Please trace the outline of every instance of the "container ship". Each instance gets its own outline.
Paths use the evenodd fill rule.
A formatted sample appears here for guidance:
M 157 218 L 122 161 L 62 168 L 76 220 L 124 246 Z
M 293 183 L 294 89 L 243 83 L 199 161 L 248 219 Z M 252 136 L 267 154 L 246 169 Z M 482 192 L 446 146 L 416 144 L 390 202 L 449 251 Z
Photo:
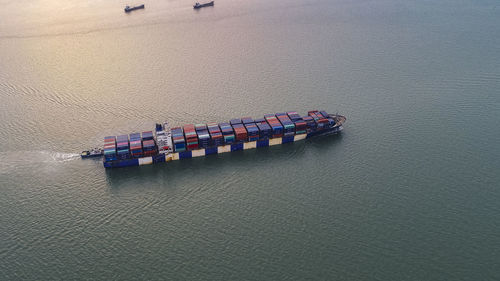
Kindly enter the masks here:
M 127 5 L 124 9 L 125 12 L 128 13 L 132 11 L 140 9 L 144 9 L 145 7 L 145 5 L 143 4 L 141 5 L 131 7 Z
M 198 3 L 198 2 L 193 5 L 194 10 L 195 9 L 199 9 L 204 7 L 213 6 L 214 6 L 214 1 L 210 1 L 212 2 L 208 2 L 203 4 Z
M 264 115 L 264 118 L 255 119 L 248 117 L 233 119 L 228 122 L 201 124 L 188 124 L 181 127 L 172 127 L 166 122 L 162 124 L 157 124 L 154 131 L 147 131 L 140 133 L 132 133 L 128 135 L 108 136 L 104 138 L 104 146 L 102 152 L 104 158 L 103 163 L 105 168 L 113 168 L 144 165 L 168 162 L 175 160 L 191 158 L 270 146 L 289 143 L 320 135 L 336 134 L 342 131 L 346 117 L 339 115 L 315 110 L 308 112 L 307 116 L 300 116 L 296 111 Z

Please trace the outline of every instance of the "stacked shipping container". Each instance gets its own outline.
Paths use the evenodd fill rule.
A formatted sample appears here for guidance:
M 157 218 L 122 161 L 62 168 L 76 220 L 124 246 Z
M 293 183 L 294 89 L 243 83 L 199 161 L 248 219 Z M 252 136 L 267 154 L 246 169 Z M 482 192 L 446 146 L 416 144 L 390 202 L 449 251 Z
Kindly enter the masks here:
M 243 123 L 247 131 L 248 137 L 248 141 L 257 141 L 259 138 L 259 130 L 256 124 L 254 123 L 252 118 L 252 122 Z M 245 122 L 244 120 L 243 122 Z
M 272 138 L 278 138 L 283 136 L 283 127 L 280 122 L 274 114 L 266 114 L 264 117 L 271 127 L 272 131 Z
M 116 149 L 116 137 L 114 136 L 108 136 L 104 138 L 104 153 L 105 161 L 112 161 L 117 160 Z
M 331 117 L 330 116 L 326 111 L 320 111 L 319 113 L 325 118 L 328 120 L 328 125 L 329 127 L 333 127 L 336 124 L 334 119 Z
M 186 149 L 186 143 L 185 141 L 183 129 L 180 127 L 175 127 L 171 129 L 173 143 L 174 145 L 174 151 L 179 152 L 185 151 Z
M 199 146 L 202 148 L 206 148 L 210 146 L 210 136 L 206 125 L 204 124 L 197 124 L 196 123 L 195 128 L 199 142 Z
M 142 140 L 153 140 L 153 132 L 151 131 L 144 131 L 146 132 L 142 132 Z
M 242 117 L 241 120 L 243 124 L 247 124 L 254 123 L 254 120 L 250 117 Z
M 287 112 L 288 117 L 292 120 L 292 122 L 298 121 L 303 119 L 302 118 L 296 111 L 290 111 L 292 112 Z
M 186 124 L 188 125 L 184 125 L 184 135 L 186 140 L 187 146 L 187 150 L 191 150 L 198 149 L 199 145 L 198 142 L 198 138 L 195 129 L 194 125 L 190 124 Z
M 315 130 L 317 125 L 313 118 L 314 117 L 309 116 L 305 116 L 304 118 L 303 116 L 303 121 L 306 122 L 307 129 L 307 133 L 311 133 L 310 132 Z
M 286 112 L 287 115 L 294 124 L 295 126 L 295 134 L 306 134 L 307 132 L 307 124 L 299 114 L 295 111 L 289 111 L 291 112 Z
M 236 136 L 236 141 L 247 141 L 248 136 L 247 134 L 247 130 L 246 130 L 244 125 L 240 123 L 238 124 L 236 124 L 232 125 L 234 132 Z
M 231 119 L 229 123 L 231 124 L 229 125 L 241 124 L 242 124 L 242 123 L 241 119 Z
M 312 117 L 316 123 L 317 127 L 317 130 L 323 130 L 327 128 L 329 124 L 328 119 L 325 119 L 329 116 L 327 115 L 326 117 L 321 114 L 320 112 L 316 111 L 310 111 L 309 110 L 308 115 Z
M 120 159 L 126 159 L 130 158 L 129 143 L 128 135 L 120 135 L 116 137 L 117 146 L 116 144 L 117 152 L 117 158 Z
M 224 138 L 222 133 L 217 123 L 208 123 L 207 126 L 210 135 L 211 141 L 211 145 L 220 146 L 224 144 Z
M 291 120 L 286 113 L 276 113 L 276 116 L 280 122 L 283 126 L 284 133 L 283 133 L 285 137 L 293 136 L 295 133 L 295 125 Z
M 223 135 L 224 139 L 224 141 L 226 144 L 230 144 L 234 142 L 235 142 L 235 137 L 233 129 L 230 124 L 226 123 L 220 123 L 219 126 Z
M 132 157 L 137 158 L 141 157 L 143 156 L 142 147 L 141 135 L 138 133 L 133 133 L 129 135 L 130 139 L 130 152 Z
M 260 118 L 255 120 L 255 123 L 259 130 L 259 139 L 262 140 L 268 139 L 272 137 L 272 129 L 264 118 Z
M 152 156 L 157 154 L 158 153 L 155 141 L 153 137 L 153 132 L 151 131 L 145 131 L 147 132 L 142 132 L 142 139 L 143 155 L 146 156 Z

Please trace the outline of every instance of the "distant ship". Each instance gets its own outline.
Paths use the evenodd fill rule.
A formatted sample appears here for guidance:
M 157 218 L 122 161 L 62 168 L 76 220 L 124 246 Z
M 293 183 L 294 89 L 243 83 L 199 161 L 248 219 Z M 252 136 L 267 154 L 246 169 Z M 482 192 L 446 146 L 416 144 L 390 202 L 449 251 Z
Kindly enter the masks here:
M 214 6 L 214 1 L 212 1 L 207 3 L 201 4 L 197 2 L 193 7 L 194 9 L 198 9 L 204 7 L 210 6 Z
M 145 6 L 143 3 L 142 5 L 131 7 L 127 5 L 124 10 L 126 13 L 130 12 L 134 10 L 140 9 L 144 9 L 145 7 Z

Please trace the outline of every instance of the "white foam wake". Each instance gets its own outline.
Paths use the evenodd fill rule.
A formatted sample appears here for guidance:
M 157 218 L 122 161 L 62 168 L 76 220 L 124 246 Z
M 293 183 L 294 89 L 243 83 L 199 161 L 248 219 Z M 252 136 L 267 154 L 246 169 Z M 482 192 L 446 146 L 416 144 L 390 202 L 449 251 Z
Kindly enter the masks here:
M 50 159 L 49 162 L 64 162 L 73 160 L 81 158 L 80 157 L 80 155 L 75 153 L 54 152 L 52 151 L 40 151 L 41 154 L 47 157 L 47 159 Z
M 16 167 L 31 166 L 35 164 L 54 164 L 66 162 L 78 159 L 80 158 L 80 155 L 75 153 L 70 153 L 50 151 L 5 151 L 0 153 L 0 167 L 5 169 L 7 167 Z

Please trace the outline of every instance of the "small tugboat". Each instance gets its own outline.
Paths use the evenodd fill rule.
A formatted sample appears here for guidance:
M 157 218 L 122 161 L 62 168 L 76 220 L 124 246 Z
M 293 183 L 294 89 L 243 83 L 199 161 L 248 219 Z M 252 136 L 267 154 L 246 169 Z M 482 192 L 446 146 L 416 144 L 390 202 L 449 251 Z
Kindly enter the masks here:
M 196 4 L 192 7 L 195 9 L 198 9 L 204 7 L 210 6 L 214 6 L 214 1 L 213 1 L 206 3 L 202 4 L 198 3 L 199 2 L 195 3 Z
M 144 9 L 145 7 L 145 6 L 143 3 L 142 5 L 131 7 L 127 5 L 124 10 L 126 13 L 139 9 Z
M 103 150 L 98 148 L 93 148 L 92 150 L 84 151 L 81 152 L 81 158 L 88 158 L 99 157 L 103 156 Z

